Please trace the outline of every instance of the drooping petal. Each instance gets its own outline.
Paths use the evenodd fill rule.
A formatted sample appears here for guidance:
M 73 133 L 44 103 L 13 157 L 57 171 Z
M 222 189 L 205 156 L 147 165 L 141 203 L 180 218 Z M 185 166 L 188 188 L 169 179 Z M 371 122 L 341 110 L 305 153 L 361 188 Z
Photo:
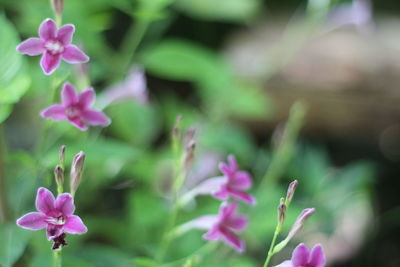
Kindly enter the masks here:
M 63 106 L 66 107 L 73 105 L 77 103 L 78 103 L 79 99 L 76 89 L 70 83 L 66 82 L 67 83 L 64 83 L 61 94 L 61 98 Z
M 208 232 L 203 235 L 203 238 L 207 240 L 218 240 L 220 238 L 221 234 L 219 230 L 218 226 L 214 226 L 216 227 L 212 227 Z
M 69 217 L 68 217 L 67 221 L 64 225 L 64 230 L 69 233 L 72 234 L 82 234 L 87 232 L 87 228 L 82 221 L 79 216 L 73 215 Z
M 89 61 L 89 57 L 75 45 L 68 45 L 62 54 L 65 61 L 72 64 L 79 63 L 84 63 Z
M 46 41 L 49 40 L 53 40 L 56 38 L 57 34 L 57 28 L 56 24 L 52 19 L 48 18 L 42 22 L 39 28 L 39 35 L 42 39 Z
M 309 265 L 307 266 L 318 267 L 324 267 L 325 265 L 325 261 L 326 261 L 324 253 L 322 248 L 321 245 L 318 245 L 314 246 L 310 254 L 309 259 Z
M 23 54 L 26 54 L 30 56 L 35 56 L 41 54 L 45 51 L 44 45 L 44 41 L 42 39 L 38 38 L 29 38 L 18 45 L 16 49 L 17 49 L 17 51 Z
M 52 193 L 47 189 L 43 187 L 42 187 L 38 189 L 36 199 L 36 209 L 46 215 L 51 215 L 55 209 L 54 205 L 55 199 Z
M 111 121 L 103 112 L 94 110 L 86 110 L 82 112 L 81 116 L 82 120 L 91 125 L 95 126 L 99 125 L 104 126 L 108 126 L 111 122 Z
M 83 131 L 86 131 L 88 128 L 81 120 L 80 118 L 75 118 L 71 119 L 68 119 L 69 122 L 73 125 L 79 129 Z
M 233 190 L 230 189 L 229 192 L 232 196 L 249 204 L 254 205 L 256 204 L 256 199 L 252 196 L 249 194 L 245 193 L 241 191 Z
M 55 208 L 63 214 L 63 216 L 71 216 L 75 210 L 74 201 L 71 195 L 72 194 L 66 193 L 62 193 L 64 194 L 60 194 L 55 201 Z
M 79 103 L 82 109 L 85 110 L 89 108 L 94 104 L 96 95 L 93 88 L 86 88 L 79 96 Z
M 65 111 L 65 107 L 63 105 L 59 104 L 55 104 L 43 110 L 40 114 L 43 118 L 45 118 L 52 119 L 56 121 L 60 121 L 66 119 Z
M 63 227 L 61 225 L 57 225 L 49 224 L 46 231 L 47 237 L 47 238 L 49 241 L 54 239 L 55 238 L 59 236 L 63 233 Z
M 223 241 L 235 249 L 237 252 L 242 253 L 244 252 L 245 246 L 244 241 L 242 240 L 230 230 L 223 227 L 221 227 L 220 230 L 221 236 Z
M 39 230 L 45 228 L 47 225 L 46 219 L 47 217 L 46 215 L 40 212 L 31 212 L 26 214 L 17 220 L 16 223 L 19 226 L 25 229 L 34 230 Z
M 235 179 L 232 180 L 230 186 L 236 189 L 245 190 L 249 189 L 252 185 L 252 181 L 251 177 L 249 173 L 244 171 L 239 171 L 241 172 L 237 172 L 235 176 Z
M 72 24 L 67 24 L 65 25 L 64 25 L 59 29 L 57 33 L 57 37 L 58 41 L 62 43 L 65 47 L 66 46 L 70 45 L 72 41 L 72 37 L 75 30 L 75 26 Z
M 293 265 L 291 261 L 290 260 L 286 260 L 288 261 L 285 261 L 278 265 L 274 266 L 275 267 L 293 267 Z
M 54 55 L 48 52 L 45 52 L 42 57 L 40 63 L 43 70 L 46 75 L 50 75 L 52 73 L 57 69 L 60 64 L 61 60 L 61 54 L 56 54 Z
M 233 230 L 238 231 L 242 231 L 247 227 L 248 221 L 247 217 L 243 215 L 235 215 L 237 216 L 232 216 L 226 219 L 225 223 L 224 221 L 224 225 L 225 225 Z
M 292 254 L 292 256 L 291 260 L 294 267 L 307 266 L 309 255 L 309 251 L 307 247 L 302 243 L 295 248 L 295 249 Z

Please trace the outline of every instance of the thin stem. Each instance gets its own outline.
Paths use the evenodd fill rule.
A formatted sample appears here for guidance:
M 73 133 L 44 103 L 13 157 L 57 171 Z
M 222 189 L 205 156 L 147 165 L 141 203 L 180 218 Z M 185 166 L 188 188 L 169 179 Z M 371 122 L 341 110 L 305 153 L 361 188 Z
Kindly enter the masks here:
M 272 241 L 268 252 L 267 257 L 264 263 L 263 267 L 267 267 L 273 255 L 274 255 L 273 250 L 274 249 L 277 237 L 280 231 L 279 229 L 281 228 L 279 222 L 277 226 L 278 227 L 276 227 Z
M 5 169 L 4 167 L 5 165 L 6 147 L 6 143 L 5 141 L 3 125 L 1 123 L 0 125 L 0 223 L 4 223 L 7 219 L 8 215 L 6 192 Z
M 62 267 L 62 263 L 61 250 L 58 250 L 53 252 L 53 267 Z

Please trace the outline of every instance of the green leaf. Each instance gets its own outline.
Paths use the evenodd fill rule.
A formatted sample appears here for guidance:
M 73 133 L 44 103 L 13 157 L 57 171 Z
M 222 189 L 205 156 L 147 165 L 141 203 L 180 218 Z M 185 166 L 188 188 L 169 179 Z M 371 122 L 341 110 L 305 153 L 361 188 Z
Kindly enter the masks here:
M 19 258 L 22 254 L 28 242 L 31 235 L 31 232 L 20 228 L 14 224 L 0 224 L 0 238 L 1 242 L 0 251 L 0 265 L 4 267 L 11 267 Z
M 177 0 L 176 4 L 176 8 L 190 16 L 201 19 L 208 20 L 225 21 L 242 22 L 252 18 L 256 15 L 260 7 L 260 0 L 217 0 L 219 1 L 211 0 Z
M 212 52 L 202 47 L 183 40 L 167 40 L 156 45 L 144 52 L 142 58 L 142 62 L 147 71 L 158 76 L 175 80 L 199 82 L 201 81 L 210 80 L 217 74 L 225 69 L 222 62 L 218 56 Z
M 12 105 L 8 104 L 0 104 L 0 123 L 1 123 L 8 117 L 12 110 Z

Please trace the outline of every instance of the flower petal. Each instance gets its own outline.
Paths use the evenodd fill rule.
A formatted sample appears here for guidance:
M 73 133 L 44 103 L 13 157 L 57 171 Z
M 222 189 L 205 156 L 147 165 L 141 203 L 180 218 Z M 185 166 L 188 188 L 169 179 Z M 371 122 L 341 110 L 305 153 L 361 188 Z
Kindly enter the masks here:
M 79 103 L 82 109 L 84 110 L 89 108 L 94 104 L 96 95 L 93 88 L 86 88 L 79 96 Z
M 238 215 L 236 216 L 232 216 L 228 218 L 227 219 L 224 223 L 226 226 L 235 231 L 242 231 L 246 228 L 248 223 L 248 219 L 246 216 L 242 215 Z
M 308 261 L 309 266 L 318 267 L 324 267 L 325 265 L 325 261 L 326 261 L 324 253 L 322 248 L 321 245 L 318 245 L 314 246 L 309 257 L 309 263 Z
M 79 216 L 73 215 L 69 217 L 68 217 L 67 221 L 64 225 L 64 230 L 69 233 L 72 234 L 82 234 L 87 232 L 87 228 L 82 221 Z
M 66 107 L 73 105 L 77 103 L 78 103 L 79 99 L 76 89 L 70 83 L 66 82 L 67 83 L 64 83 L 61 94 L 61 98 L 63 106 Z
M 207 240 L 218 240 L 220 238 L 221 234 L 218 226 L 214 226 L 216 227 L 212 227 L 208 232 L 203 235 L 203 238 Z
M 42 187 L 38 189 L 36 199 L 36 209 L 41 212 L 47 215 L 51 215 L 55 208 L 54 205 L 55 199 L 52 193 L 47 189 L 43 187 Z
M 233 179 L 230 183 L 230 186 L 235 188 L 236 189 L 245 190 L 249 189 L 252 185 L 252 181 L 251 177 L 249 173 L 244 171 L 239 171 L 241 172 L 237 172 Z
M 57 69 L 60 64 L 61 60 L 61 54 L 56 54 L 54 55 L 48 52 L 45 52 L 42 57 L 40 63 L 43 70 L 46 75 L 50 75 L 52 73 Z
M 71 119 L 68 119 L 69 122 L 73 125 L 79 129 L 83 131 L 86 131 L 88 128 L 81 120 L 80 118 L 75 118 Z
M 221 185 L 219 191 L 212 194 L 213 196 L 214 197 L 221 200 L 227 200 L 229 197 L 229 193 L 227 188 L 226 185 Z
M 223 227 L 221 227 L 220 230 L 221 235 L 224 242 L 234 248 L 237 252 L 242 253 L 244 252 L 245 246 L 244 241 L 242 240 L 230 230 Z
M 28 38 L 28 39 L 19 44 L 16 49 L 19 52 L 23 54 L 26 54 L 30 56 L 35 56 L 41 54 L 45 51 L 44 46 L 44 41 L 39 38 Z
M 256 199 L 252 196 L 251 195 L 240 191 L 229 189 L 229 193 L 234 197 L 245 202 L 249 204 L 254 205 L 256 204 Z
M 57 225 L 49 224 L 46 231 L 47 237 L 48 240 L 50 241 L 59 236 L 63 233 L 63 227 L 61 225 Z
M 295 248 L 292 254 L 292 258 L 291 259 L 293 266 L 307 266 L 308 262 L 309 252 L 308 248 L 302 243 Z
M 17 220 L 16 223 L 19 226 L 25 229 L 34 230 L 39 230 L 44 228 L 48 226 L 47 225 L 46 219 L 48 217 L 44 214 L 40 212 L 31 212 L 26 214 Z
M 60 194 L 55 201 L 55 208 L 59 211 L 65 216 L 71 216 L 74 212 L 75 211 L 74 200 L 70 193 L 64 193 L 62 194 Z
M 53 40 L 56 38 L 57 32 L 57 28 L 56 24 L 52 19 L 48 18 L 42 22 L 39 28 L 39 35 L 42 39 L 46 41 L 49 40 Z
M 58 41 L 62 43 L 65 47 L 66 46 L 70 45 L 72 41 L 72 37 L 75 30 L 75 26 L 72 24 L 67 24 L 65 25 L 64 25 L 59 29 L 57 33 L 57 37 Z
M 86 110 L 82 112 L 81 116 L 82 120 L 91 125 L 95 126 L 99 125 L 104 126 L 108 126 L 111 122 L 111 121 L 103 112 L 94 110 Z
M 223 223 L 227 220 L 232 216 L 234 215 L 237 209 L 237 203 L 235 202 L 231 202 L 233 203 L 225 204 L 227 203 L 222 203 L 220 207 L 219 214 L 221 222 Z
M 84 63 L 89 61 L 89 57 L 75 45 L 71 45 L 67 46 L 62 54 L 65 61 L 72 64 L 77 63 Z
M 60 104 L 55 104 L 43 110 L 40 114 L 43 118 L 45 118 L 52 119 L 56 121 L 60 121 L 66 119 L 65 110 L 64 106 Z
M 234 156 L 232 155 L 228 155 L 228 161 L 229 167 L 231 171 L 232 172 L 234 173 L 238 171 L 238 165 Z

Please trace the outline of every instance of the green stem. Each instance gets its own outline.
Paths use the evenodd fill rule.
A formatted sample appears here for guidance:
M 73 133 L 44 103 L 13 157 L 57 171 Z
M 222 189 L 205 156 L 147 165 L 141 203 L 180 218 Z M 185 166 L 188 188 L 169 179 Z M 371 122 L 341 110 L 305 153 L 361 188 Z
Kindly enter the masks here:
M 58 250 L 53 252 L 53 267 L 61 267 L 62 265 L 62 263 L 61 250 Z
M 6 192 L 5 170 L 4 165 L 5 167 L 5 156 L 7 155 L 6 150 L 6 144 L 4 134 L 3 124 L 0 124 L 0 223 L 4 223 L 7 219 L 8 215 Z
M 278 223 L 277 227 L 276 227 L 272 241 L 268 252 L 267 257 L 264 263 L 263 267 L 267 267 L 273 255 L 274 255 L 273 250 L 275 246 L 276 240 L 280 231 L 280 224 Z

